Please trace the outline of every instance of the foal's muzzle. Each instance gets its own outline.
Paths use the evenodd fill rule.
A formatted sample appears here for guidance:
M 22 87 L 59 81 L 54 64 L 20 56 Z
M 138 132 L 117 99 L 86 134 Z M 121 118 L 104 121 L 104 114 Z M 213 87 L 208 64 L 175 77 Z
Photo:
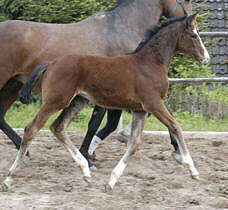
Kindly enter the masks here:
M 205 65 L 210 63 L 210 57 L 208 56 L 206 57 L 201 57 L 199 61 L 200 61 L 201 64 Z

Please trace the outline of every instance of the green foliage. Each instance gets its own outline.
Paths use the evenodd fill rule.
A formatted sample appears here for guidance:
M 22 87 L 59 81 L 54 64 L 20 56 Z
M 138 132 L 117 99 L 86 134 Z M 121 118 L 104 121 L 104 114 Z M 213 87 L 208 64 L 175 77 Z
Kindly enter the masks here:
M 0 21 L 8 19 L 26 20 L 39 22 L 56 23 L 68 23 L 77 22 L 89 16 L 98 11 L 106 9 L 111 6 L 112 6 L 115 1 L 111 0 L 108 1 L 100 0 L 44 0 L 0 0 Z
M 227 122 L 228 122 L 228 118 L 216 120 L 212 119 L 208 120 L 200 114 L 196 114 L 193 116 L 188 113 L 190 112 L 179 112 L 174 115 L 175 119 L 179 122 L 181 126 L 184 131 L 209 131 L 207 130 L 214 131 L 224 131 L 222 132 L 228 131 Z M 12 127 L 17 128 L 24 128 L 34 118 L 40 107 L 40 103 L 33 103 L 29 105 L 12 106 L 9 110 L 6 115 L 6 120 Z M 92 112 L 92 106 L 86 106 L 78 115 L 76 119 L 71 123 L 68 130 L 81 131 L 86 131 L 87 129 L 88 122 Z M 162 131 L 167 129 L 162 123 L 152 116 L 147 119 L 145 126 L 145 130 L 149 130 Z M 132 117 L 130 113 L 126 112 L 123 112 L 123 122 L 124 126 L 128 124 Z M 49 129 L 49 127 L 59 114 L 60 113 L 56 113 L 46 124 L 42 129 Z M 101 128 L 106 122 L 106 116 L 105 119 L 102 123 Z

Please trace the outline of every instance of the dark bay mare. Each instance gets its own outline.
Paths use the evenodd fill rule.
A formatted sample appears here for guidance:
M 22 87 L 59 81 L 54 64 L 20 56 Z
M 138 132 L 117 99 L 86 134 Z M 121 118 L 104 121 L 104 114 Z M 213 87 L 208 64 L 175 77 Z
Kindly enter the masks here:
M 18 149 L 20 145 L 21 139 L 7 123 L 4 119 L 5 114 L 17 97 L 20 89 L 29 76 L 36 65 L 43 63 L 59 56 L 77 53 L 107 56 L 112 56 L 131 51 L 136 48 L 142 37 L 145 30 L 151 25 L 157 23 L 161 15 L 170 16 L 182 16 L 187 12 L 192 15 L 192 8 L 190 0 L 180 0 L 182 5 L 175 0 L 119 0 L 113 8 L 107 11 L 97 13 L 78 23 L 70 24 L 52 24 L 38 23 L 26 21 L 8 21 L 0 23 L 0 116 L 0 129 L 13 141 Z M 90 129 L 86 138 L 85 145 L 81 148 L 85 151 L 88 151 L 88 146 L 98 127 L 98 121 L 91 120 L 89 124 Z M 93 119 L 98 117 L 98 113 L 104 113 L 104 108 L 97 107 L 93 114 Z M 67 114 L 65 111 L 62 115 L 63 120 Z M 79 101 L 75 106 L 80 105 Z
M 106 189 L 108 190 L 112 189 L 126 167 L 128 158 L 135 153 L 141 141 L 141 135 L 144 125 L 146 113 L 151 113 L 161 121 L 169 130 L 175 138 L 178 144 L 180 150 L 180 154 L 175 154 L 174 158 L 180 163 L 187 166 L 193 178 L 199 179 L 199 173 L 195 167 L 182 135 L 181 128 L 165 107 L 162 100 L 165 96 L 169 87 L 168 78 L 168 72 L 171 61 L 177 51 L 183 52 L 193 57 L 203 64 L 209 63 L 209 56 L 201 40 L 197 31 L 196 20 L 196 14 L 191 16 L 171 19 L 160 26 L 153 27 L 147 34 L 146 39 L 141 42 L 134 52 L 127 55 L 122 55 L 114 57 L 106 57 L 78 54 L 69 55 L 57 58 L 38 67 L 42 70 L 35 77 L 31 76 L 22 89 L 22 96 L 28 98 L 31 91 L 31 86 L 38 82 L 40 86 L 42 94 L 42 104 L 38 113 L 31 123 L 26 126 L 21 146 L 15 161 L 11 168 L 7 177 L 2 185 L 2 190 L 7 190 L 13 180 L 16 168 L 22 163 L 28 147 L 32 139 L 54 113 L 60 110 L 66 110 L 79 99 L 75 95 L 80 94 L 81 110 L 88 100 L 105 108 L 116 109 L 130 109 L 133 114 L 131 137 L 128 143 L 126 152 L 112 172 L 111 177 Z M 85 180 L 90 183 L 91 176 L 87 160 L 84 157 L 73 144 L 66 134 L 66 128 L 75 115 L 74 111 L 70 114 L 68 111 L 68 119 L 63 121 L 61 113 L 51 126 L 51 130 L 56 137 L 70 153 L 82 171 Z M 63 126 L 58 126 L 61 119 Z

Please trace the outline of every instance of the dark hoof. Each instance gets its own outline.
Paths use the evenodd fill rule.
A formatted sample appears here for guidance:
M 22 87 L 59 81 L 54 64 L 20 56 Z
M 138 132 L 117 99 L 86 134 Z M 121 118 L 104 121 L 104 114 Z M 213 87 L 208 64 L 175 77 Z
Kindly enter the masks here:
M 92 178 L 87 176 L 85 176 L 83 177 L 85 181 L 86 181 L 89 186 L 92 186 Z
M 92 161 L 94 162 L 99 161 L 99 160 L 96 155 L 94 151 L 93 155 L 89 155 L 88 153 L 88 158 Z
M 123 143 L 127 144 L 128 140 L 129 142 L 130 136 L 122 133 L 121 133 L 116 137 L 117 140 Z
M 95 165 L 91 165 L 90 168 L 91 171 L 97 171 L 97 167 Z
M 183 160 L 181 154 L 179 152 L 175 151 L 172 153 L 173 158 L 180 164 L 183 164 Z
M 30 157 L 30 155 L 29 151 L 27 151 L 26 156 L 29 157 Z
M 200 181 L 201 179 L 199 175 L 190 175 L 192 176 L 192 180 L 193 179 Z
M 25 156 L 23 160 L 23 162 L 25 165 L 29 165 L 30 161 L 30 158 L 27 156 Z
M 105 186 L 105 191 L 106 193 L 110 193 L 112 190 L 111 186 L 108 184 L 106 185 Z
M 197 181 L 202 184 L 206 184 L 207 182 L 207 180 L 202 178 L 198 175 L 191 175 L 192 179 L 196 180 Z
M 7 192 L 9 188 L 8 187 L 5 183 L 2 183 L 0 186 L 0 191 L 3 192 Z
M 90 170 L 95 171 L 97 170 L 96 166 L 90 162 L 91 161 L 87 159 Z
M 28 97 L 22 93 L 20 93 L 19 100 L 22 102 L 20 103 L 27 104 L 27 106 L 30 102 L 30 97 Z

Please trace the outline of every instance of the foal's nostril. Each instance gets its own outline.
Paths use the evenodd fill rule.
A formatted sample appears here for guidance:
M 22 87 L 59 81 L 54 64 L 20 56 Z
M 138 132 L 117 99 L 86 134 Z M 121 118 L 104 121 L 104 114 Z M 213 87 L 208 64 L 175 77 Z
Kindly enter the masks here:
M 209 63 L 210 62 L 210 58 L 205 57 L 207 58 L 203 57 L 201 57 L 199 60 L 200 63 L 205 65 Z

